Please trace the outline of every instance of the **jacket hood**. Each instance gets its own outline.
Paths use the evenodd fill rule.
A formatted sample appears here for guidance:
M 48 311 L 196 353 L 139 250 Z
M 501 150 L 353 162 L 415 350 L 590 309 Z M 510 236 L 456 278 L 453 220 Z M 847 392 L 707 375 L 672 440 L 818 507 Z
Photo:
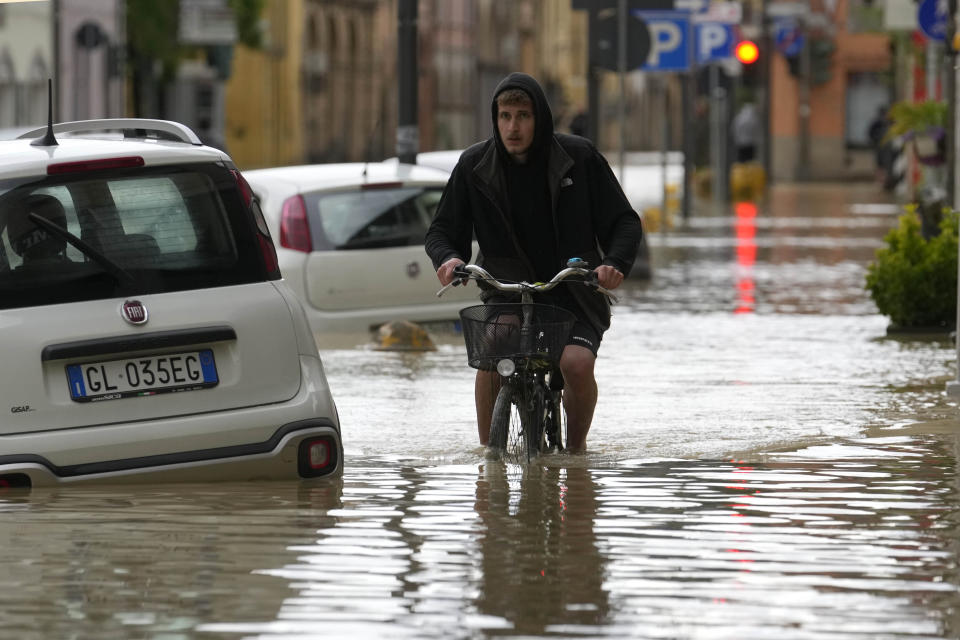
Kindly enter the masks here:
M 531 158 L 541 158 L 546 157 L 554 133 L 553 118 L 551 109 L 541 86 L 531 75 L 514 71 L 500 82 L 494 93 L 491 107 L 492 113 L 493 133 L 498 151 L 503 158 L 509 157 L 500 137 L 497 122 L 498 111 L 497 98 L 504 91 L 510 89 L 521 89 L 530 96 L 534 109 L 535 126 L 534 137 L 529 154 Z

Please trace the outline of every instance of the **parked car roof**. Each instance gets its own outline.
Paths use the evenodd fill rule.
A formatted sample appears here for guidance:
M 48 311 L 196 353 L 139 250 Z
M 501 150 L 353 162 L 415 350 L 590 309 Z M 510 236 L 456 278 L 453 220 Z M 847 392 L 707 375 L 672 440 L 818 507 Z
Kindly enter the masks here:
M 272 181 L 284 181 L 299 190 L 331 189 L 341 187 L 354 187 L 365 182 L 370 183 L 400 182 L 409 183 L 445 183 L 449 178 L 448 172 L 428 167 L 384 161 L 385 162 L 335 163 L 278 167 L 245 172 L 256 175 L 261 184 L 266 184 Z

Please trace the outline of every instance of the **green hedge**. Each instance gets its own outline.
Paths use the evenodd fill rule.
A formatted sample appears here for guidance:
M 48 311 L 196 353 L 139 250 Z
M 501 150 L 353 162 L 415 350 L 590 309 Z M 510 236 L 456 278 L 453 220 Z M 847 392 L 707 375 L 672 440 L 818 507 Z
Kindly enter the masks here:
M 899 225 L 885 236 L 887 247 L 877 250 L 875 261 L 868 266 L 866 287 L 880 312 L 889 317 L 894 327 L 903 329 L 940 327 L 951 328 L 956 324 L 957 294 L 958 234 L 958 216 L 956 211 L 944 210 L 940 225 L 940 233 L 928 240 L 923 237 L 916 205 L 911 205 L 899 219 Z

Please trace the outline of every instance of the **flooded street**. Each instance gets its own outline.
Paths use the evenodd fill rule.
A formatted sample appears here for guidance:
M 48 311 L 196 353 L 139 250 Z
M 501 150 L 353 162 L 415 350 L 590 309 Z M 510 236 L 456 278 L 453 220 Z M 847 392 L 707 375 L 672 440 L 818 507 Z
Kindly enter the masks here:
M 954 638 L 960 634 L 958 555 L 958 406 L 943 391 L 956 372 L 956 353 L 949 336 L 890 336 L 863 287 L 866 266 L 899 213 L 873 185 L 778 185 L 765 205 L 696 216 L 686 225 L 649 235 L 653 279 L 626 281 L 597 365 L 600 399 L 586 456 L 547 456 L 526 467 L 487 461 L 476 442 L 472 370 L 466 367 L 462 340 L 451 327 L 430 327 L 438 349 L 424 354 L 375 351 L 368 334 L 317 336 L 340 412 L 346 457 L 344 478 L 323 482 L 52 489 L 0 495 L 0 629 L 7 638 L 388 638 L 579 637 L 764 640 Z

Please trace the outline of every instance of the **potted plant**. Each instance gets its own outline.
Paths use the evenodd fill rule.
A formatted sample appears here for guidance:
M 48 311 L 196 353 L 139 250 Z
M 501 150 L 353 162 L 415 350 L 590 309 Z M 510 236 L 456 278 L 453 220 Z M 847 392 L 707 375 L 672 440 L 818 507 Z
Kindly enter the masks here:
M 900 217 L 898 227 L 890 231 L 885 238 L 886 247 L 876 251 L 876 260 L 867 266 L 866 287 L 880 312 L 891 319 L 890 331 L 948 331 L 955 326 L 957 305 L 958 215 L 947 207 L 943 209 L 939 225 L 939 234 L 929 238 L 923 236 L 917 205 L 907 205 L 907 212 Z
M 893 104 L 888 111 L 890 126 L 886 135 L 887 140 L 901 135 L 911 142 L 918 160 L 922 163 L 930 165 L 939 165 L 945 160 L 945 129 L 947 122 L 947 106 L 945 102 L 936 100 L 927 100 L 919 102 L 904 101 Z

